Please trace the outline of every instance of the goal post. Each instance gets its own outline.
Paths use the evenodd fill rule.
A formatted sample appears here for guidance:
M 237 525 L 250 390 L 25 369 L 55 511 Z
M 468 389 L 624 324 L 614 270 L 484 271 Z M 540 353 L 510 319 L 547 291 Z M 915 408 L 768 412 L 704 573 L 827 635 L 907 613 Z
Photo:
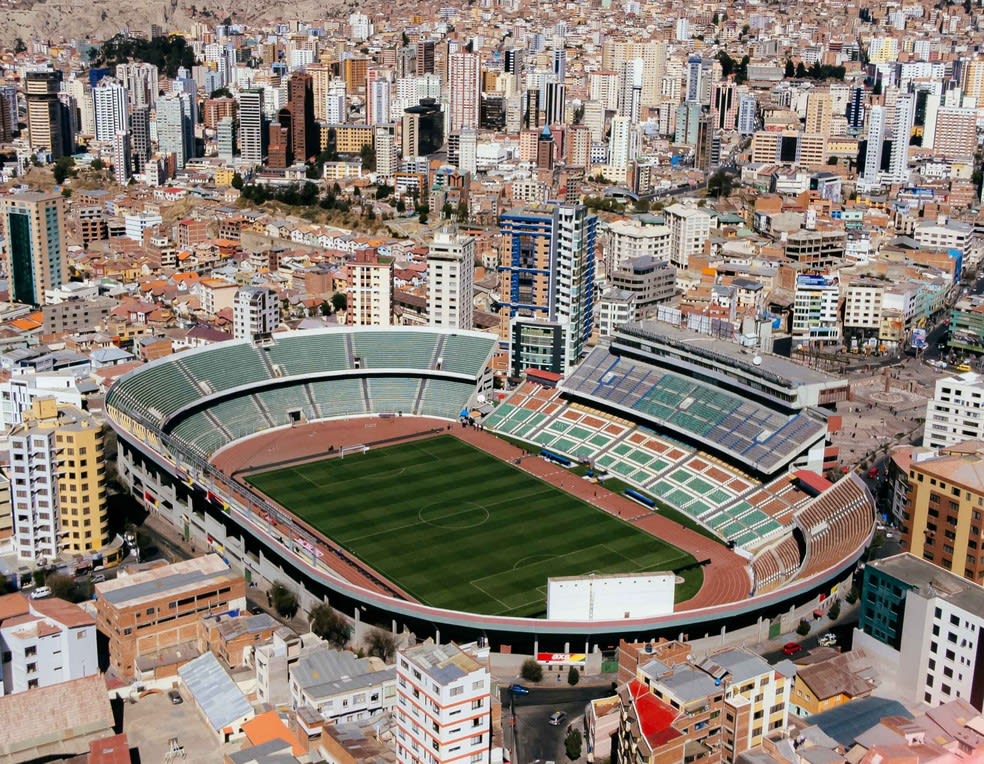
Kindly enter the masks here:
M 356 444 L 348 446 L 344 446 L 339 449 L 340 458 L 344 459 L 346 454 L 358 453 L 360 452 L 364 454 L 370 450 L 370 447 L 364 444 Z

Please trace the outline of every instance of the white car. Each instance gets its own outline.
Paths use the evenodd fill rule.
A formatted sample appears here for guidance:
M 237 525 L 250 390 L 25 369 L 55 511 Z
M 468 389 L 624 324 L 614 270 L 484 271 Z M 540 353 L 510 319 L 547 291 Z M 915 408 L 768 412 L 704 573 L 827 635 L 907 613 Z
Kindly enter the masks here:
M 30 595 L 31 599 L 40 599 L 52 596 L 52 589 L 48 586 L 41 586 L 36 588 L 32 591 Z
M 837 638 L 834 634 L 830 633 L 824 633 L 819 637 L 818 641 L 818 645 L 824 647 L 831 647 L 837 645 Z

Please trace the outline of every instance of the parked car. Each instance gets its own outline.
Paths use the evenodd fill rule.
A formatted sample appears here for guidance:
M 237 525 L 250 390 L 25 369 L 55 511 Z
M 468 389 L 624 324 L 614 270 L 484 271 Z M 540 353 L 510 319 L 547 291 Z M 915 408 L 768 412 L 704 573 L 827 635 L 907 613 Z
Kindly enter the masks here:
M 180 693 L 177 689 L 172 689 L 168 691 L 168 697 L 173 705 L 183 704 L 183 699 Z
M 106 578 L 104 573 L 97 573 L 92 575 L 91 580 L 93 584 L 105 582 Z
M 514 695 L 529 695 L 530 691 L 529 688 L 517 683 L 510 686 L 509 691 Z
M 560 711 L 556 711 L 551 714 L 548 721 L 550 725 L 555 726 L 560 726 L 566 721 L 567 717 L 566 713 Z
M 32 591 L 30 595 L 31 599 L 40 599 L 52 596 L 52 589 L 48 586 L 41 586 L 36 588 Z
M 802 648 L 800 644 L 796 642 L 789 642 L 784 645 L 783 649 L 783 653 L 788 656 L 794 655 L 800 652 Z
M 818 645 L 825 647 L 834 647 L 837 643 L 837 637 L 832 633 L 828 632 L 821 635 L 818 640 Z

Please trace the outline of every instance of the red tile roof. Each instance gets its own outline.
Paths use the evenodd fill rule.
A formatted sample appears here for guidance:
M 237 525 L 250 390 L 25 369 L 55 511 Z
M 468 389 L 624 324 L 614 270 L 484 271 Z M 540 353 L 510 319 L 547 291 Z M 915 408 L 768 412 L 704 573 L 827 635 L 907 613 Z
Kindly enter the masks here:
M 647 686 L 637 680 L 631 680 L 629 686 L 641 730 L 650 745 L 654 749 L 682 736 L 681 732 L 671 725 L 678 715 L 678 711 L 660 700 L 652 694 Z

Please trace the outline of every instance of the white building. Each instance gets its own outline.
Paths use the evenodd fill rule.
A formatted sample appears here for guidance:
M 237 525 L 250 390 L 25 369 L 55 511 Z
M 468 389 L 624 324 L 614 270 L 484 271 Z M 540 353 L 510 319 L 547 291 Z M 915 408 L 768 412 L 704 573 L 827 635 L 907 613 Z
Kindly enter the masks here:
M 914 229 L 913 238 L 923 247 L 939 249 L 954 249 L 961 252 L 965 261 L 970 252 L 972 240 L 974 236 L 974 228 L 971 224 L 942 219 L 935 222 L 918 224 Z
M 35 400 L 40 397 L 54 397 L 58 403 L 70 404 L 78 408 L 83 408 L 83 398 L 79 387 L 80 377 L 73 369 L 40 373 L 26 373 L 14 375 L 0 383 L 0 426 L 4 431 L 23 422 L 25 413 L 31 409 Z
M 95 140 L 112 143 L 117 132 L 129 130 L 128 115 L 129 100 L 126 88 L 118 82 L 110 78 L 104 78 L 92 91 L 94 104 L 95 122 Z
M 678 268 L 685 269 L 689 267 L 690 255 L 699 254 L 703 251 L 704 242 L 709 238 L 712 219 L 710 214 L 699 207 L 677 203 L 670 206 L 664 212 L 667 225 L 670 229 L 670 261 Z
M 355 259 L 348 263 L 350 277 L 347 292 L 347 305 L 346 310 L 347 324 L 355 326 L 389 326 L 392 322 L 392 303 L 393 275 L 392 264 L 380 262 L 376 254 L 365 251 L 360 251 L 355 254 Z
M 388 668 L 377 658 L 358 658 L 351 652 L 332 649 L 323 644 L 301 653 L 289 669 L 290 700 L 292 708 L 298 708 L 305 705 L 316 710 L 326 721 L 343 724 L 367 720 L 377 713 L 389 711 L 396 703 L 396 673 L 393 667 Z
M 279 326 L 279 301 L 277 295 L 273 290 L 263 287 L 242 287 L 236 291 L 233 304 L 234 335 L 236 339 L 248 339 L 252 341 L 260 335 L 269 335 Z
M 124 215 L 124 228 L 126 237 L 135 241 L 142 242 L 144 230 L 160 225 L 163 221 L 162 217 L 159 213 L 142 212 L 138 213 Z
M 97 653 L 95 619 L 78 606 L 59 599 L 30 600 L 19 592 L 0 597 L 0 611 L 5 617 L 0 623 L 0 654 L 4 654 L 0 695 L 7 695 L 94 675 L 99 672 Z
M 597 309 L 597 325 L 599 336 L 604 337 L 611 337 L 617 328 L 626 323 L 637 320 L 638 316 L 637 303 L 638 297 L 636 293 L 626 290 L 614 288 L 609 288 L 601 293 L 598 298 Z
M 262 89 L 247 89 L 240 92 L 239 97 L 239 127 L 238 134 L 239 148 L 242 161 L 248 165 L 260 164 L 263 159 L 263 118 L 264 94 Z
M 447 230 L 437 231 L 429 245 L 428 260 L 428 296 L 427 305 L 429 324 L 433 326 L 469 330 L 473 325 L 473 283 L 476 243 L 474 237 Z
M 428 640 L 422 644 L 399 651 L 397 662 L 397 703 L 394 709 L 396 728 L 397 758 L 400 764 L 443 764 L 447 762 L 460 762 L 464 764 L 489 764 L 490 757 L 491 713 L 490 677 L 487 667 L 455 645 L 439 645 Z
M 836 343 L 840 341 L 841 332 L 838 308 L 839 298 L 839 288 L 837 283 L 823 276 L 798 276 L 794 299 L 792 333 L 794 342 L 808 342 L 822 344 Z
M 892 673 L 910 700 L 936 706 L 958 698 L 968 701 L 979 711 L 984 710 L 981 689 L 984 685 L 984 665 L 979 656 L 984 638 L 984 588 L 912 554 L 904 553 L 868 563 L 873 569 L 865 574 L 860 630 L 855 632 L 854 646 L 863 648 L 868 655 L 877 656 L 882 664 L 881 670 Z M 887 634 L 880 633 L 886 624 L 886 616 L 897 636 L 893 644 L 888 644 Z
M 630 261 L 640 257 L 648 256 L 656 260 L 668 261 L 670 257 L 671 239 L 671 229 L 664 225 L 645 225 L 632 221 L 615 221 L 606 225 L 607 237 L 606 269 L 609 274 L 613 273 Z
M 17 557 L 23 560 L 34 561 L 42 558 L 53 562 L 61 550 L 61 510 L 58 484 L 59 448 L 56 444 L 56 429 L 49 427 L 32 427 L 21 423 L 10 432 L 9 441 L 11 507 L 14 519 L 14 536 Z
M 880 325 L 882 309 L 882 300 L 887 282 L 871 279 L 861 279 L 852 282 L 846 286 L 844 298 L 844 314 L 843 325 L 845 329 L 858 329 L 877 332 Z
M 927 404 L 923 445 L 932 448 L 939 448 L 970 439 L 984 439 L 984 376 L 973 372 L 967 372 L 962 374 L 937 380 L 934 396 Z

